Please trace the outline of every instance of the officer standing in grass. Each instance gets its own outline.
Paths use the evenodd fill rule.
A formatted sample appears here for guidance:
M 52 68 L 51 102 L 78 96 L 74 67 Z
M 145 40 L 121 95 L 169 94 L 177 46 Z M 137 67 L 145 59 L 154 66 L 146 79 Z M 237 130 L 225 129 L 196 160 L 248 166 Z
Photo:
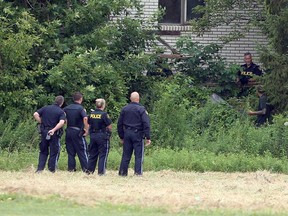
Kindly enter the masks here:
M 94 173 L 98 157 L 99 157 L 98 166 L 98 175 L 105 175 L 106 171 L 106 167 L 107 159 L 109 151 L 110 143 L 110 138 L 112 130 L 111 120 L 106 112 L 104 112 L 106 101 L 100 98 L 101 99 L 96 99 L 96 110 L 92 112 L 89 116 L 88 120 L 90 136 L 89 154 L 88 167 L 87 173 Z
M 134 170 L 136 175 L 140 176 L 143 174 L 143 170 L 144 146 L 144 140 L 146 137 L 146 146 L 151 145 L 150 134 L 150 122 L 147 111 L 145 109 L 139 102 L 141 98 L 137 92 L 132 92 L 130 98 L 131 102 L 122 109 L 118 120 L 117 127 L 118 134 L 120 138 L 123 145 L 123 151 L 122 158 L 119 170 L 119 176 L 128 176 L 128 169 L 132 154 L 134 149 L 135 161 L 135 166 Z
M 68 155 L 68 171 L 76 171 L 76 162 L 75 157 L 77 153 L 81 166 L 82 170 L 86 173 L 88 163 L 87 144 L 85 138 L 88 134 L 88 129 L 89 127 L 88 122 L 88 118 L 85 110 L 82 106 L 83 99 L 83 95 L 79 92 L 75 92 L 73 95 L 73 99 L 74 103 L 69 105 L 64 108 L 66 115 L 67 120 L 66 137 L 66 148 Z
M 257 118 L 255 122 L 256 127 L 259 127 L 263 125 L 268 122 L 271 123 L 271 111 L 270 104 L 268 104 L 267 99 L 267 97 L 263 88 L 260 84 L 259 86 L 256 87 L 256 91 L 257 95 L 259 98 L 258 108 L 257 111 L 251 111 L 251 110 L 246 113 L 249 115 L 257 115 Z
M 60 108 L 64 102 L 64 96 L 57 96 L 53 105 L 45 106 L 35 112 L 33 116 L 40 125 L 41 131 L 41 141 L 39 145 L 40 150 L 39 154 L 39 158 L 38 167 L 36 172 L 40 173 L 45 167 L 45 165 L 49 154 L 48 169 L 52 172 L 55 172 L 60 152 L 60 145 L 61 129 L 65 123 L 65 115 L 64 111 Z M 50 151 L 50 156 L 49 153 L 49 149 Z

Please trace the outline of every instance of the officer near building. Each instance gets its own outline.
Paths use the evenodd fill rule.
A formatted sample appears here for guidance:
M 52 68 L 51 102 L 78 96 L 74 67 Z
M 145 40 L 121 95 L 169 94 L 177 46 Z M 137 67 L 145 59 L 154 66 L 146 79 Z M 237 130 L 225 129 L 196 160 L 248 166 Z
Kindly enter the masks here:
M 82 105 L 83 99 L 83 95 L 79 92 L 75 92 L 73 95 L 73 99 L 74 103 L 69 105 L 64 108 L 65 114 L 66 112 L 67 124 L 65 141 L 66 143 L 66 148 L 68 155 L 68 171 L 76 171 L 76 162 L 75 157 L 77 153 L 81 165 L 82 171 L 86 172 L 88 163 L 87 144 L 85 138 L 88 134 L 88 129 L 89 127 L 88 122 L 88 118 L 85 110 Z
M 260 84 L 256 89 L 257 96 L 259 97 L 258 107 L 257 111 L 252 111 L 250 110 L 246 113 L 249 115 L 257 115 L 257 118 L 255 122 L 256 127 L 259 127 L 265 124 L 266 123 L 271 123 L 272 118 L 271 114 L 272 109 L 272 105 L 270 105 L 267 101 L 267 97 L 263 88 Z
M 140 103 L 140 95 L 136 92 L 132 92 L 130 98 L 131 103 L 122 108 L 119 119 L 118 118 L 117 128 L 118 134 L 123 145 L 123 151 L 122 158 L 119 170 L 119 176 L 128 176 L 128 169 L 131 157 L 134 150 L 135 160 L 134 174 L 141 176 L 143 173 L 144 146 L 144 139 L 146 139 L 146 146 L 151 145 L 150 134 L 150 122 L 148 114 L 144 107 Z
M 262 74 L 262 72 L 259 66 L 253 63 L 252 58 L 252 54 L 248 52 L 244 54 L 244 60 L 245 64 L 241 65 L 241 71 L 238 71 L 238 77 L 237 82 L 240 82 L 242 86 L 243 85 L 248 84 L 249 81 L 256 81 L 252 79 L 254 75 L 261 76 Z
M 248 52 L 244 54 L 244 60 L 245 64 L 241 65 L 241 70 L 238 71 L 237 76 L 237 83 L 241 89 L 239 95 L 237 96 L 245 96 L 248 94 L 247 89 L 247 84 L 255 84 L 256 80 L 252 77 L 255 76 L 260 76 L 263 74 L 262 71 L 259 66 L 253 63 L 252 58 L 252 54 Z
M 92 112 L 89 116 L 88 120 L 90 136 L 89 153 L 88 167 L 87 174 L 94 173 L 96 166 L 97 160 L 99 157 L 98 166 L 98 175 L 106 175 L 106 169 L 107 159 L 109 151 L 110 145 L 110 138 L 112 131 L 112 122 L 109 117 L 107 113 L 104 111 L 106 104 L 105 100 L 100 98 L 101 99 L 96 99 L 96 110 Z
M 48 170 L 55 173 L 60 152 L 60 138 L 62 134 L 61 131 L 62 128 L 65 123 L 65 119 L 66 119 L 64 111 L 61 108 L 64 102 L 64 96 L 57 96 L 55 99 L 55 103 L 51 105 L 45 106 L 35 112 L 33 116 L 40 125 L 41 141 L 39 145 L 40 150 L 39 155 L 39 160 L 38 164 L 37 171 L 35 171 L 39 173 L 44 170 L 48 156 L 49 154 L 48 165 Z

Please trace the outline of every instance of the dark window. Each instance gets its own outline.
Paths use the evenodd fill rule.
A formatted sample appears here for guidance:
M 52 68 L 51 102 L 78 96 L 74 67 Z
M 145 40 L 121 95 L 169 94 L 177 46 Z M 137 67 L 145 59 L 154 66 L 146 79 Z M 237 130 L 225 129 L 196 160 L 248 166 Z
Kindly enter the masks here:
M 186 10 L 187 14 L 186 21 L 188 21 L 192 19 L 196 19 L 201 17 L 203 15 L 198 13 L 193 13 L 193 9 L 197 6 L 199 5 L 203 5 L 203 6 L 205 5 L 204 0 L 187 0 L 187 12 Z
M 165 13 L 160 23 L 182 23 L 182 24 L 192 19 L 198 18 L 202 16 L 201 14 L 193 13 L 193 9 L 198 5 L 204 5 L 204 0 L 159 0 L 159 7 L 160 7 L 165 9 Z
M 161 8 L 165 8 L 165 14 L 160 22 L 163 23 L 181 23 L 181 0 L 159 0 L 159 5 Z

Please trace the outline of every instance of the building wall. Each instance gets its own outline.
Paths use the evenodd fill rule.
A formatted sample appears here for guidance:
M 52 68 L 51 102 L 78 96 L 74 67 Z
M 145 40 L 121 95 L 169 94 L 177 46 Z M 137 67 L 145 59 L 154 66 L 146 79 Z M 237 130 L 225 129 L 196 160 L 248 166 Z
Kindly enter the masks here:
M 221 51 L 221 56 L 225 58 L 227 62 L 231 63 L 242 64 L 243 62 L 243 55 L 246 51 L 252 53 L 253 57 L 255 63 L 259 63 L 258 61 L 257 46 L 267 44 L 267 40 L 265 36 L 261 32 L 259 29 L 253 29 L 246 33 L 245 38 L 242 38 L 236 41 L 233 41 L 225 45 Z M 176 43 L 177 38 L 181 35 L 192 36 L 192 40 L 193 40 L 202 44 L 205 45 L 213 43 L 223 44 L 219 39 L 219 37 L 226 35 L 231 31 L 231 26 L 220 26 L 211 30 L 211 31 L 206 33 L 202 36 L 198 37 L 194 34 L 192 34 L 190 25 L 173 25 L 161 24 L 161 29 L 164 34 L 160 36 L 170 45 L 174 48 Z M 158 7 L 158 0 L 142 0 L 144 7 L 144 13 L 147 18 L 157 11 Z M 165 32 L 178 32 L 179 35 L 165 35 Z M 167 49 L 166 53 L 171 53 L 171 51 Z M 242 24 L 245 25 L 245 23 Z

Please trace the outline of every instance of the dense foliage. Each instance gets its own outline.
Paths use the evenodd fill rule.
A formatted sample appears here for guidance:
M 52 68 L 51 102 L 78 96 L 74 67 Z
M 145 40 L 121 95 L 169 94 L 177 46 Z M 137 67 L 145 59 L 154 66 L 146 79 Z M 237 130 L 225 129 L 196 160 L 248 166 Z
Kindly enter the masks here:
M 153 40 L 153 34 L 148 34 L 141 27 L 145 21 L 132 18 L 141 16 L 141 7 L 138 1 L 115 0 L 89 1 L 6 1 L 0 0 L 0 17 L 1 21 L 0 32 L 0 71 L 1 75 L 0 98 L 0 106 L 1 116 L 6 119 L 12 115 L 20 116 L 26 114 L 31 115 L 32 110 L 52 102 L 54 96 L 60 94 L 67 98 L 67 103 L 71 102 L 70 98 L 73 92 L 80 91 L 85 94 L 85 105 L 93 108 L 93 103 L 96 97 L 104 97 L 110 106 L 113 113 L 117 111 L 125 102 L 131 84 L 136 76 L 143 77 L 143 69 L 149 60 L 143 56 L 144 48 Z M 132 9 L 137 12 L 129 18 Z M 112 22 L 115 16 L 119 17 Z

